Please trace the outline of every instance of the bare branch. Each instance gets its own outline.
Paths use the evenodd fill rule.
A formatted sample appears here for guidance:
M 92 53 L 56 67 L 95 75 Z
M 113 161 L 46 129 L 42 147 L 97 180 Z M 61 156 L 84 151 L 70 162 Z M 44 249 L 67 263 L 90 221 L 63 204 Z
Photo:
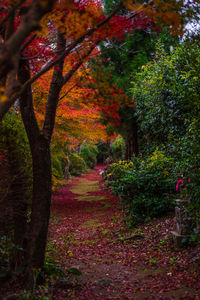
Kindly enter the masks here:
M 43 6 L 40 5 L 41 0 L 37 0 L 33 1 L 31 6 L 26 15 L 24 16 L 22 24 L 20 26 L 13 36 L 8 40 L 7 44 L 9 47 L 13 54 L 17 52 L 22 43 L 31 32 L 39 28 L 39 22 L 43 16 L 45 14 L 50 11 L 53 5 L 56 0 L 51 0 L 47 1 L 47 5 Z
M 41 0 L 34 0 L 36 1 L 32 1 L 32 3 L 27 13 L 23 18 L 23 20 L 21 24 L 17 30 L 15 32 L 5 43 L 1 45 L 0 50 L 0 79 L 5 78 L 10 70 L 14 67 L 14 62 L 12 61 L 16 59 L 15 55 L 16 56 L 19 52 L 20 48 L 25 39 L 29 36 L 30 33 L 39 28 L 39 23 L 42 17 L 48 12 L 52 9 L 53 5 L 56 0 L 51 0 L 45 1 L 46 5 L 45 6 L 41 6 L 40 4 Z
M 51 44 L 50 42 L 48 43 L 46 43 L 42 48 L 36 55 L 28 57 L 24 57 L 24 59 L 22 56 L 22 59 L 28 60 L 26 59 L 31 60 L 36 58 L 40 58 L 38 57 L 42 58 L 43 57 L 39 56 L 47 46 Z M 44 55 L 46 56 L 42 56 L 45 57 L 49 55 Z
M 51 62 L 43 68 L 42 68 L 40 72 L 39 72 L 28 81 L 27 84 L 31 84 L 35 81 L 45 73 L 49 70 L 61 60 L 65 57 L 79 44 L 84 41 L 85 38 L 91 36 L 96 30 L 100 28 L 110 20 L 117 12 L 122 6 L 123 8 L 123 5 L 120 1 L 120 3 L 112 12 L 108 17 L 96 26 L 96 27 L 89 30 L 83 35 L 73 42 L 67 48 L 65 52 L 56 59 Z
M 34 34 L 25 42 L 25 44 L 20 48 L 22 49 L 20 49 L 22 53 L 28 46 L 36 37 L 38 35 Z
M 3 24 L 3 22 L 4 24 L 17 9 L 19 7 L 27 0 L 21 0 L 21 1 L 11 8 L 6 16 L 2 19 L 0 23 L 0 28 Z
M 77 83 L 73 85 L 63 96 L 59 98 L 59 101 L 66 97 L 78 84 L 79 83 Z
M 49 0 L 47 9 L 41 13 L 38 12 L 39 0 L 35 0 L 34 3 L 29 12 L 26 16 L 23 23 L 15 33 L 8 41 L 0 50 L 0 68 L 1 70 L 0 79 L 5 77 L 9 71 L 13 68 L 13 63 L 10 58 L 13 55 L 12 50 L 17 54 L 19 48 L 24 40 L 31 32 L 35 30 L 42 16 L 51 8 L 53 4 L 56 0 Z M 69 45 L 63 54 L 59 55 L 55 60 L 51 61 L 44 67 L 34 76 L 25 83 L 24 83 L 22 87 L 17 90 L 9 99 L 6 107 L 10 107 L 14 102 L 28 87 L 45 73 L 65 58 L 76 46 L 84 41 L 86 37 L 91 36 L 96 30 L 100 28 L 110 20 L 117 12 L 124 5 L 121 1 L 117 7 L 111 12 L 112 13 L 95 27 L 89 30 L 84 34 L 76 40 Z M 6 109 L 1 108 L 0 104 L 0 120 L 7 111 Z M 71 72 L 65 75 L 65 82 L 75 73 L 71 71 Z M 15 44 L 15 48 L 13 48 Z

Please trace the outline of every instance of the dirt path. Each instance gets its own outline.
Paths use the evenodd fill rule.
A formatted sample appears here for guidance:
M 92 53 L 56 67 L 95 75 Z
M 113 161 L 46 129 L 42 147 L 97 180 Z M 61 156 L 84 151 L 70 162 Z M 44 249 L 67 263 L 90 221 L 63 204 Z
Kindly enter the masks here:
M 51 224 L 50 226 L 49 247 L 65 270 L 71 270 L 72 274 L 68 275 L 67 281 L 60 282 L 55 287 L 54 295 L 56 299 L 98 300 L 107 299 L 199 299 L 200 283 L 198 271 L 194 264 L 191 265 L 192 255 L 188 250 L 176 251 L 173 248 L 169 238 L 169 233 L 173 225 L 173 220 L 169 218 L 157 220 L 129 231 L 123 227 L 122 214 L 118 197 L 111 195 L 108 190 L 103 189 L 102 179 L 99 173 L 101 166 L 80 178 L 72 178 L 67 186 L 63 188 L 55 194 L 53 199 Z

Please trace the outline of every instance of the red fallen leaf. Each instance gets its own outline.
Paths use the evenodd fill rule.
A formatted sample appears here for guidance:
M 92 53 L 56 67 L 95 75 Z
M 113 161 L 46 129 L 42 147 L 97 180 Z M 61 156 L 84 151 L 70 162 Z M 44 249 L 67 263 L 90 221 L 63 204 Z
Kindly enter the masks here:
M 132 299 L 134 293 L 140 293 L 144 296 L 144 292 L 156 293 L 162 299 L 166 291 L 173 291 L 173 294 L 184 285 L 188 294 L 185 299 L 194 299 L 196 293 L 195 289 L 200 281 L 199 274 L 190 271 L 187 267 L 190 263 L 189 256 L 190 250 L 175 252 L 167 241 L 160 249 L 160 238 L 165 235 L 166 229 L 171 230 L 169 226 L 173 227 L 173 218 L 166 218 L 159 220 L 154 220 L 151 222 L 140 226 L 140 230 L 144 233 L 145 239 L 141 240 L 137 244 L 133 243 L 120 243 L 114 244 L 117 234 L 123 235 L 126 231 L 121 222 L 122 215 L 119 209 L 119 201 L 117 197 L 110 194 L 110 191 L 102 189 L 88 193 L 88 195 L 99 196 L 105 196 L 106 200 L 90 202 L 79 201 L 75 200 L 78 195 L 71 192 L 69 187 L 80 183 L 82 179 L 101 181 L 99 171 L 103 165 L 90 173 L 85 174 L 83 178 L 72 178 L 69 185 L 54 194 L 52 208 L 56 217 L 61 217 L 60 223 L 52 223 L 49 234 L 51 239 L 58 242 L 61 236 L 62 243 L 55 247 L 59 250 L 59 260 L 66 269 L 73 265 L 81 265 L 80 270 L 83 274 L 79 280 L 84 280 L 84 276 L 89 279 L 75 293 L 76 299 L 98 299 L 102 300 L 114 296 L 124 295 L 124 299 Z M 98 276 L 105 277 L 112 281 L 112 285 L 107 289 L 101 287 L 101 293 L 97 288 L 94 281 L 98 281 Z M 93 226 L 86 228 L 82 227 L 83 223 L 90 222 L 91 219 L 97 219 L 101 225 L 97 227 Z M 153 272 L 147 276 L 143 276 L 140 280 L 136 280 L 138 272 L 142 272 L 146 269 Z M 171 257 L 180 257 L 174 265 L 169 265 L 168 262 Z M 62 254 L 70 249 L 74 256 L 67 258 Z M 64 237 L 67 235 L 73 235 L 71 242 L 64 243 Z M 149 256 L 157 260 L 153 268 L 149 264 Z M 101 210 L 105 201 L 111 206 Z M 163 272 L 156 274 L 155 270 L 165 270 Z M 115 217 L 119 218 L 116 222 L 112 221 Z M 96 214 L 100 208 L 101 215 Z M 166 274 L 172 272 L 172 277 Z M 88 210 L 91 206 L 93 211 Z M 66 296 L 59 299 L 66 299 Z M 108 233 L 103 233 L 106 229 Z M 185 264 L 183 268 L 183 260 Z M 186 298 L 190 296 L 194 298 Z M 111 269 L 115 271 L 110 272 Z

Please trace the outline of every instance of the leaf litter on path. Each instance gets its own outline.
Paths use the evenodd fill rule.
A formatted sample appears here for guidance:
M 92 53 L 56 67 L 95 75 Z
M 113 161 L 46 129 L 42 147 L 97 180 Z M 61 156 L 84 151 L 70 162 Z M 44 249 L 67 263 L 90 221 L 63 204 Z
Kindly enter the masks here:
M 52 215 L 49 236 L 49 241 L 55 241 L 55 255 L 64 270 L 76 269 L 80 272 L 79 275 L 67 273 L 66 285 L 54 286 L 54 299 L 100 300 L 109 299 L 200 299 L 200 279 L 198 267 L 191 263 L 194 256 L 200 249 L 174 249 L 169 234 L 174 225 L 174 219 L 170 217 L 152 221 L 129 230 L 123 222 L 123 214 L 119 198 L 111 194 L 108 189 L 104 189 L 102 179 L 99 172 L 102 167 L 98 167 L 80 178 L 72 178 L 69 184 L 54 194 L 52 206 Z M 139 235 L 143 238 L 129 238 Z

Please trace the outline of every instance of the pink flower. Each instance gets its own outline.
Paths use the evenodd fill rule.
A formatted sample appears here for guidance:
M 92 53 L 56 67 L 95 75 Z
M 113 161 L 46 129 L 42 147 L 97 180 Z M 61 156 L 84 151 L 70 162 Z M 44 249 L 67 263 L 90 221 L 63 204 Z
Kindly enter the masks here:
M 180 190 L 179 189 L 179 185 L 185 180 L 181 179 L 177 181 L 176 187 L 176 191 Z
M 185 179 L 179 179 L 177 182 L 176 187 L 176 191 L 178 191 L 181 184 L 182 183 L 183 183 Z M 188 184 L 190 182 L 190 178 L 188 178 Z

